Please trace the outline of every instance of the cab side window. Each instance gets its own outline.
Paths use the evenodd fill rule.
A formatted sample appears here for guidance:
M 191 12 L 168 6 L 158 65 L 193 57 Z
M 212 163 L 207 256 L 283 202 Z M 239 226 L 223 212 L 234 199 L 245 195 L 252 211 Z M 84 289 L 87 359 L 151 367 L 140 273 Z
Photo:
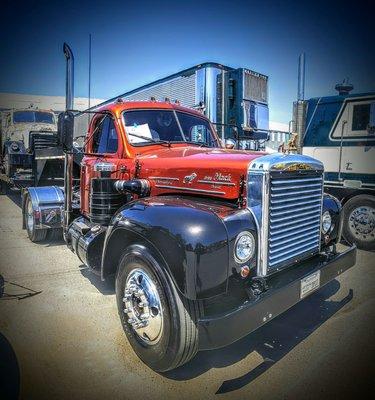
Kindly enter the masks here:
M 351 130 L 354 131 L 364 131 L 366 130 L 370 120 L 370 109 L 371 105 L 370 103 L 368 104 L 362 104 L 354 105 L 353 108 L 353 113 L 352 126 Z
M 116 130 L 113 119 L 109 116 L 105 116 L 104 118 L 98 121 L 94 129 L 92 149 L 93 153 L 100 153 L 105 154 L 112 153 L 116 153 L 118 148 L 118 139 Z
M 375 105 L 375 101 L 364 99 L 366 100 L 351 101 L 347 103 L 331 136 L 335 139 L 339 139 L 343 133 L 343 140 L 356 140 L 371 138 L 373 141 L 373 125 Z M 344 126 L 344 121 L 348 122 Z

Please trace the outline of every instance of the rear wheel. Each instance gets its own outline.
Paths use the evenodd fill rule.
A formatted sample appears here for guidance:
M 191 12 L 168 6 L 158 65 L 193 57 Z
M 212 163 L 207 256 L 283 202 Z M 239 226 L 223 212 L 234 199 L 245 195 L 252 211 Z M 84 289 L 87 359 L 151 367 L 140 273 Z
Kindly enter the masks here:
M 155 371 L 167 371 L 175 368 L 187 362 L 198 352 L 198 335 L 197 322 L 200 312 L 198 303 L 182 297 L 178 292 L 174 284 L 168 276 L 152 258 L 143 256 L 138 253 L 126 253 L 121 260 L 116 277 L 116 291 L 118 310 L 122 325 L 128 339 L 135 352 L 143 362 Z
M 34 213 L 31 200 L 29 196 L 27 196 L 25 207 L 25 214 L 24 212 L 25 224 L 26 228 L 29 239 L 33 242 L 39 242 L 45 240 L 47 235 L 47 229 L 36 229 L 36 225 L 35 220 Z
M 356 244 L 359 249 L 368 250 L 375 250 L 375 197 L 368 195 L 359 195 L 352 198 L 346 202 L 343 208 L 343 238 L 350 244 Z

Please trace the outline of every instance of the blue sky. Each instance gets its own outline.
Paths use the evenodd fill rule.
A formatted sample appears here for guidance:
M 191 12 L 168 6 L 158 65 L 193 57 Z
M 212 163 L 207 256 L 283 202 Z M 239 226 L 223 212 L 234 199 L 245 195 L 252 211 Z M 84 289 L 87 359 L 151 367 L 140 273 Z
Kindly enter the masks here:
M 373 35 L 369 33 L 373 22 L 370 2 L 362 1 L 351 2 L 317 1 L 308 4 L 277 1 L 173 1 L 83 1 L 47 2 L 30 0 L 24 3 L 20 1 L 6 4 L 2 11 L 1 37 L 0 91 L 31 94 L 64 95 L 64 59 L 61 45 L 65 41 L 70 44 L 75 54 L 76 69 L 75 96 L 87 96 L 88 34 L 92 34 L 93 55 L 92 86 L 92 97 L 108 98 L 190 66 L 207 61 L 217 62 L 234 67 L 246 67 L 270 75 L 270 120 L 287 123 L 291 118 L 292 103 L 297 94 L 297 60 L 303 50 L 306 54 L 306 97 L 334 94 L 334 85 L 347 76 L 354 85 L 356 92 L 375 90 Z

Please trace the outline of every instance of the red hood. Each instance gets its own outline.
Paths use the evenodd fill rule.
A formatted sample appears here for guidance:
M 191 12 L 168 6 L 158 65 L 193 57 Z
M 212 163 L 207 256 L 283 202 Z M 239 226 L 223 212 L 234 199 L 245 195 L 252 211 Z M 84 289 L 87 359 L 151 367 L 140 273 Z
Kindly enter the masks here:
M 232 199 L 238 198 L 240 180 L 243 175 L 246 180 L 247 169 L 250 162 L 256 158 L 266 154 L 261 152 L 242 151 L 238 150 L 216 149 L 200 148 L 196 146 L 187 147 L 183 146 L 181 147 L 164 148 L 155 151 L 155 147 L 150 153 L 144 153 L 137 157 L 141 165 L 140 177 L 149 179 L 152 186 L 152 194 L 171 193 L 191 193 L 221 197 Z

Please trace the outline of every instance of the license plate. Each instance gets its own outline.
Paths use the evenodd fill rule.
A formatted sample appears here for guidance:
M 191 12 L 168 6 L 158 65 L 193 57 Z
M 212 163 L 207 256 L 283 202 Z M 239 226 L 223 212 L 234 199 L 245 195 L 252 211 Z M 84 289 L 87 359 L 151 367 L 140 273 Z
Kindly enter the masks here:
M 310 293 L 316 290 L 320 285 L 320 270 L 312 274 L 302 279 L 301 278 L 301 283 L 300 298 L 302 298 L 306 296 Z

